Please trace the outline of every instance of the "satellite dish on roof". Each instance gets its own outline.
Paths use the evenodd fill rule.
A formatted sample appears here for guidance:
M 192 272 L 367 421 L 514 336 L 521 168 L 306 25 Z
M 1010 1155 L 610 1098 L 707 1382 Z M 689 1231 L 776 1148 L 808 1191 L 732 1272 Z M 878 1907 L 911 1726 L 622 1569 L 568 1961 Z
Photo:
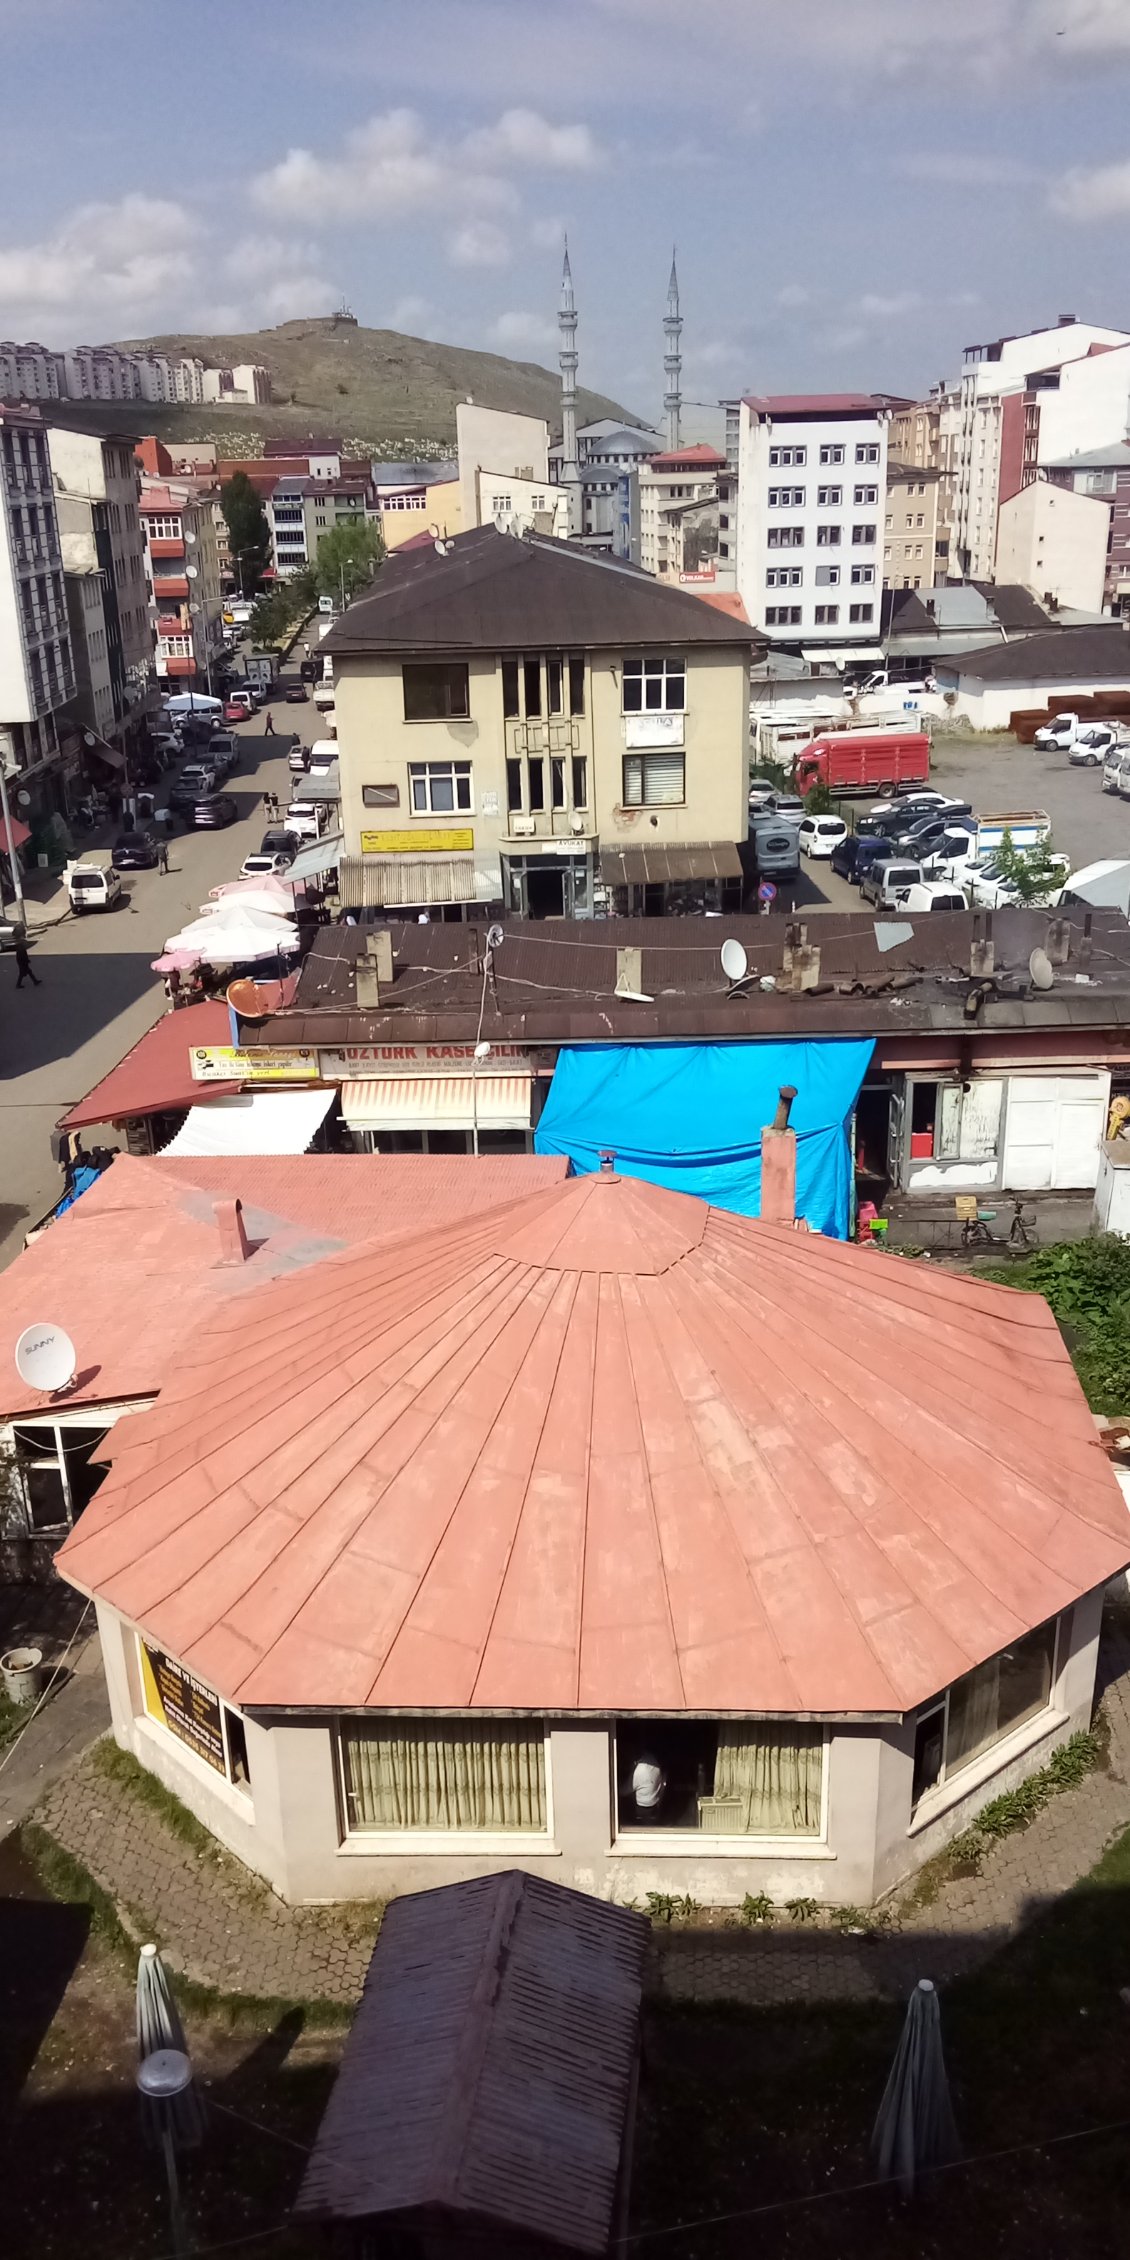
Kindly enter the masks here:
M 748 961 L 747 954 L 742 944 L 731 937 L 723 943 L 720 954 L 722 970 L 730 982 L 739 982 L 744 979 L 748 971 Z
M 225 993 L 227 1002 L 242 1019 L 255 1021 L 269 1017 L 272 1007 L 268 994 L 253 978 L 243 977 L 230 983 Z
M 1054 986 L 1054 970 L 1047 954 L 1041 947 L 1035 947 L 1029 956 L 1029 974 L 1034 987 L 1045 992 Z
M 486 946 L 492 952 L 500 947 L 505 940 L 505 931 L 499 923 L 492 923 L 488 930 L 486 938 Z
M 54 1393 L 67 1386 L 74 1376 L 77 1361 L 74 1344 L 62 1328 L 48 1322 L 39 1322 L 24 1329 L 15 1345 L 15 1363 L 21 1379 L 30 1387 L 46 1393 Z

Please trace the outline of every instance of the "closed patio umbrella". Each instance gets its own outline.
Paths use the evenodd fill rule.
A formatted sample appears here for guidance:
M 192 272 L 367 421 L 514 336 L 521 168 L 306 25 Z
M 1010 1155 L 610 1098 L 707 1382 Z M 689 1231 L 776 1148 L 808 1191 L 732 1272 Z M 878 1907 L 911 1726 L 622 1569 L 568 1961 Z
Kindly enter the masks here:
M 160 2051 L 175 2050 L 187 2056 L 187 2045 L 183 2027 L 157 1947 L 149 1943 L 143 1947 L 139 1958 L 136 1992 L 136 2028 L 139 2064 Z M 158 2143 L 168 2134 L 179 2148 L 194 2146 L 200 2142 L 205 2126 L 205 2109 L 193 2082 L 181 2092 L 160 2102 L 143 2096 L 142 2111 L 146 2132 Z
M 959 2153 L 958 2137 L 952 2111 L 943 2054 L 938 1997 L 932 1981 L 923 1978 L 912 1993 L 895 2057 L 875 2122 L 872 2145 L 881 2178 L 897 2181 L 903 2197 L 913 2197 L 918 2178 L 931 2168 L 953 2160 Z

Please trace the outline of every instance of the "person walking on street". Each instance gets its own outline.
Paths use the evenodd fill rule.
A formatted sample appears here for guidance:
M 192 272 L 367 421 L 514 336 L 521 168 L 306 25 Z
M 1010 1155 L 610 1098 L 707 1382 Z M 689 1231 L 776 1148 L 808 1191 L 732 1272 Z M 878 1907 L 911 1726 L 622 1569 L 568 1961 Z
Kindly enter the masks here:
M 275 735 L 275 727 L 272 713 L 268 711 L 265 723 L 264 735 Z
M 22 988 L 26 979 L 30 979 L 33 985 L 37 986 L 41 984 L 31 965 L 26 938 L 20 937 L 15 941 L 15 957 L 18 974 L 16 985 L 17 989 Z
M 167 838 L 163 837 L 158 841 L 158 861 L 159 869 L 162 874 L 167 874 L 169 870 L 169 851 Z
M 266 790 L 263 795 L 263 805 L 264 811 L 268 819 L 271 818 L 274 799 L 274 796 L 270 790 Z

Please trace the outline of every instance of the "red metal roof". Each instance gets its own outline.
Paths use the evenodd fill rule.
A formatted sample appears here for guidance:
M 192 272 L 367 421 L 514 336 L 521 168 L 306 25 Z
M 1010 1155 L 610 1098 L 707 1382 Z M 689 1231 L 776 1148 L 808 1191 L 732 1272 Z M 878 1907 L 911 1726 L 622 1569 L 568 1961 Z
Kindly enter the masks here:
M 362 1242 L 384 1244 L 429 1227 L 444 1227 L 562 1180 L 568 1163 L 559 1157 L 310 1155 L 203 1160 L 143 1159 L 119 1154 L 108 1171 L 4 1271 L 0 1284 L 0 1338 L 11 1347 L 25 1326 L 47 1317 L 70 1333 L 78 1354 L 78 1378 L 67 1399 L 68 1407 L 153 1395 L 194 1328 L 212 1326 L 216 1308 L 280 1275 Z M 242 1265 L 224 1265 L 214 1204 L 239 1197 L 253 1254 Z M 0 1355 L 0 1416 L 45 1407 L 48 1400 L 20 1383 L 10 1354 Z
M 874 396 L 850 393 L 821 395 L 745 396 L 745 404 L 759 414 L 784 420 L 792 416 L 875 416 L 884 405 L 884 401 Z
M 685 464 L 692 467 L 722 469 L 726 468 L 726 456 L 707 443 L 694 443 L 687 446 L 668 451 L 648 458 L 648 466 L 651 470 L 676 468 Z
M 157 1112 L 171 1111 L 197 1103 L 205 1095 L 231 1094 L 241 1087 L 238 1081 L 203 1086 L 192 1079 L 188 1065 L 191 1046 L 227 1046 L 230 1042 L 230 1014 L 224 1001 L 208 1000 L 165 1013 L 92 1090 L 63 1116 L 58 1127 L 69 1131 Z
M 885 1713 L 906 1711 L 1130 1562 L 1130 1520 L 1051 1313 L 1037 1298 L 723 1212 L 644 1182 L 589 1176 L 388 1251 L 359 1248 L 213 1311 L 183 1348 L 156 1407 L 115 1431 L 112 1472 L 57 1559 L 72 1583 L 105 1599 L 223 1693 L 247 1705 L 546 1712 Z
M 689 592 L 698 596 L 701 601 L 708 603 L 746 624 L 750 624 L 748 614 L 738 591 L 712 590 L 704 586 L 689 589 Z

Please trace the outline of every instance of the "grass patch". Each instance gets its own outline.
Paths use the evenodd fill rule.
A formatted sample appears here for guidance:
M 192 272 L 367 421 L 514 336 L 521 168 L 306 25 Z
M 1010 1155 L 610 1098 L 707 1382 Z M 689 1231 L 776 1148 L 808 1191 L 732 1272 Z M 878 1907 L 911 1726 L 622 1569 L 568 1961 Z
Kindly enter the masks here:
M 1095 1411 L 1110 1416 L 1130 1412 L 1130 1245 L 1118 1235 L 1108 1234 L 1042 1248 L 1012 1266 L 978 1268 L 978 1276 L 1044 1296 L 1061 1329 L 1089 1404 Z
M 126 1791 L 157 1816 L 174 1835 L 204 1858 L 217 1858 L 217 1845 L 210 1833 L 171 1791 L 108 1735 L 96 1744 L 92 1756 L 94 1768 L 116 1786 Z

